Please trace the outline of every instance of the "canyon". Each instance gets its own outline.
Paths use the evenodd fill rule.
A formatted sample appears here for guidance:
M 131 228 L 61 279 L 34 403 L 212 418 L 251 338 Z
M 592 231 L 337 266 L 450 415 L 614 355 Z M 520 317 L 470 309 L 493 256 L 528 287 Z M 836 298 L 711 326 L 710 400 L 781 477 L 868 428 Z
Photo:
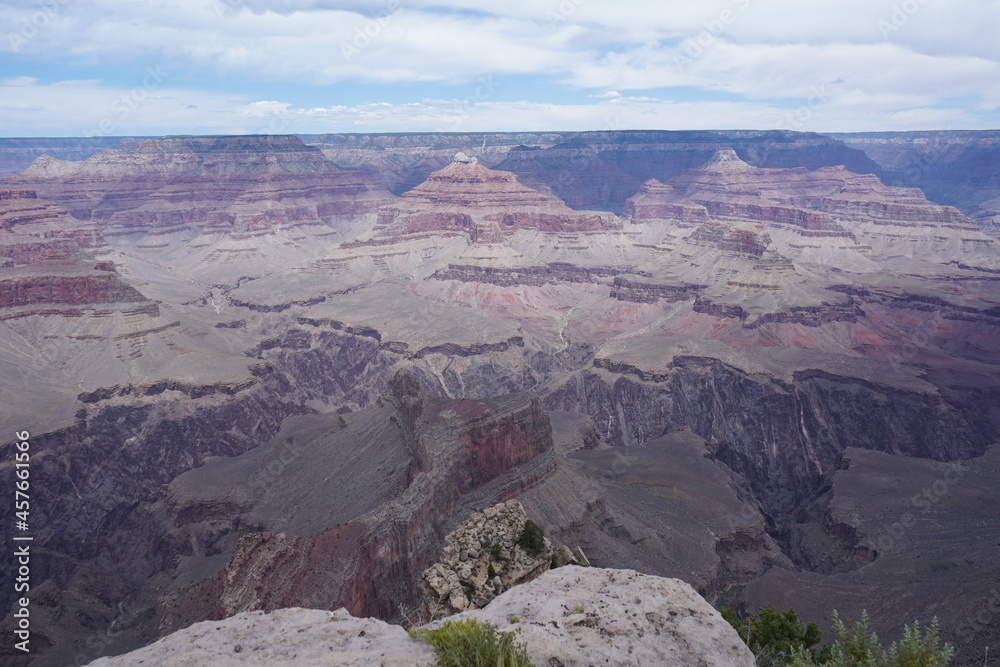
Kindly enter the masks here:
M 0 178 L 0 365 L 5 433 L 31 431 L 31 488 L 42 490 L 31 517 L 40 554 L 32 566 L 34 665 L 76 664 L 133 650 L 198 622 L 290 607 L 337 610 L 399 623 L 419 610 L 419 577 L 436 561 L 448 534 L 485 508 L 515 500 L 554 542 L 578 548 L 591 565 L 682 579 L 713 604 L 754 611 L 769 603 L 829 627 L 831 611 L 855 616 L 867 608 L 880 635 L 935 616 L 966 662 L 997 640 L 996 623 L 979 621 L 1000 563 L 996 470 L 1000 425 L 1000 243 L 994 238 L 988 193 L 935 181 L 933 170 L 908 170 L 913 138 L 736 131 L 272 136 L 137 138 L 83 152 L 28 156 L 62 140 L 1 147 L 20 170 Z M 985 169 L 997 169 L 987 132 L 979 145 Z M 918 144 L 934 164 L 950 164 L 932 141 Z M 1 438 L 7 479 L 13 443 Z M 977 136 L 956 137 L 970 156 Z

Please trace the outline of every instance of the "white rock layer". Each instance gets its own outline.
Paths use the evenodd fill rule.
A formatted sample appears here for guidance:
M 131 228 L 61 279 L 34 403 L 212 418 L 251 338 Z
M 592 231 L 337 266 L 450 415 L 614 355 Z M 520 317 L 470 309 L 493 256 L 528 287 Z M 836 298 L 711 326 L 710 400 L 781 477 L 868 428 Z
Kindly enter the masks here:
M 688 667 L 754 667 L 754 657 L 728 623 L 685 582 L 621 570 L 567 566 L 548 571 L 533 581 L 505 592 L 483 609 L 467 612 L 423 626 L 431 630 L 452 619 L 473 618 L 491 623 L 501 631 L 517 631 L 535 665 L 604 666 L 681 665 Z M 201 622 L 126 655 L 96 660 L 92 667 L 121 667 L 141 664 L 174 667 L 257 665 L 351 665 L 412 666 L 433 664 L 433 652 L 425 643 L 410 638 L 402 628 L 373 619 L 355 619 L 342 609 L 336 612 L 285 608 L 271 613 L 247 612 L 222 621 Z

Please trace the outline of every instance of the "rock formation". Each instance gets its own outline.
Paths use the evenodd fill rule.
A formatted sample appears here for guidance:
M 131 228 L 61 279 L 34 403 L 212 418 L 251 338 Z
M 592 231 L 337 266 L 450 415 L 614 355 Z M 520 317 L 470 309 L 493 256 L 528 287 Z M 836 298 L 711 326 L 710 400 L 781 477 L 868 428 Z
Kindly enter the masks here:
M 942 131 L 840 133 L 828 135 L 855 149 L 862 151 L 878 165 L 886 183 L 921 189 L 932 202 L 955 207 L 978 222 L 984 233 L 1000 239 L 1000 181 L 997 177 L 1000 163 L 1000 133 L 996 130 L 971 131 L 963 130 Z
M 755 664 L 753 655 L 727 622 L 685 583 L 624 570 L 581 568 L 568 565 L 508 591 L 480 610 L 462 613 L 454 619 L 470 618 L 490 623 L 501 631 L 514 631 L 525 644 L 530 658 L 535 665 L 601 664 L 606 665 L 665 664 L 703 665 L 707 667 L 749 667 Z M 144 662 L 159 664 L 182 662 L 190 666 L 235 665 L 294 661 L 304 664 L 333 662 L 338 665 L 381 665 L 388 667 L 433 664 L 433 653 L 423 641 L 410 638 L 402 628 L 369 618 L 354 618 L 344 610 L 283 609 L 269 613 L 246 612 L 226 620 L 200 623 L 177 632 L 145 648 L 114 658 L 104 658 L 89 664 L 93 667 L 116 667 Z M 439 621 L 423 627 L 430 630 L 441 625 Z
M 381 236 L 410 235 L 429 232 L 464 232 L 472 234 L 480 242 L 498 241 L 497 229 L 507 233 L 521 229 L 537 229 L 548 232 L 578 232 L 607 230 L 621 226 L 615 216 L 602 212 L 574 211 L 556 198 L 522 185 L 513 173 L 489 169 L 460 151 L 450 165 L 429 175 L 425 181 L 402 195 L 398 203 L 380 209 L 376 228 Z M 479 226 L 482 222 L 491 223 L 492 235 L 484 235 Z
M 63 208 L 39 198 L 33 190 L 0 190 L 0 289 L 0 317 L 24 317 L 36 312 L 70 312 L 65 306 L 94 306 L 98 304 L 127 304 L 127 308 L 156 312 L 156 307 L 118 275 L 112 262 L 98 260 L 97 253 L 108 250 L 100 233 L 94 225 L 73 219 Z
M 554 546 L 547 537 L 541 537 L 535 546 L 522 544 L 527 527 L 529 520 L 522 505 L 516 499 L 489 508 L 475 515 L 446 537 L 440 560 L 423 573 L 418 583 L 422 600 L 421 615 L 424 620 L 433 620 L 471 609 L 483 608 L 499 594 L 513 587 L 535 579 L 553 565 L 584 564 L 564 545 Z
M 705 207 L 688 200 L 673 187 L 662 183 L 653 178 L 642 184 L 639 191 L 625 202 L 623 216 L 635 223 L 641 223 L 653 220 L 672 220 L 679 227 L 692 227 L 709 219 L 708 212 Z
M 763 223 L 786 233 L 778 237 L 778 249 L 794 258 L 815 259 L 816 252 L 803 254 L 803 247 L 825 247 L 868 254 L 869 250 L 881 255 L 902 255 L 945 263 L 960 261 L 989 269 L 996 269 L 995 243 L 981 232 L 975 222 L 963 216 L 957 209 L 931 204 L 919 190 L 884 186 L 875 175 L 851 173 L 843 167 L 824 167 L 814 171 L 803 169 L 759 169 L 747 164 L 731 148 L 720 148 L 710 161 L 671 180 L 669 184 L 689 200 L 705 206 L 712 217 Z M 788 232 L 803 240 L 789 241 Z
M 285 262 L 320 251 L 330 240 L 342 235 L 342 225 L 355 225 L 393 197 L 362 171 L 343 170 L 330 163 L 317 148 L 305 146 L 298 138 L 287 136 L 246 136 L 242 137 L 192 137 L 145 140 L 97 153 L 83 161 L 59 160 L 44 154 L 22 173 L 4 180 L 18 187 L 29 187 L 67 208 L 77 218 L 94 221 L 109 241 L 147 271 L 150 263 L 185 280 L 204 280 L 209 284 L 223 284 L 243 276 L 260 275 L 262 263 Z
M 226 551 L 231 554 L 223 570 L 191 591 L 180 591 L 161 604 L 164 624 L 176 628 L 204 618 L 222 617 L 254 609 L 271 610 L 287 606 L 346 607 L 355 614 L 391 616 L 414 601 L 416 577 L 432 562 L 443 527 L 458 510 L 461 497 L 511 473 L 519 485 L 536 484 L 550 472 L 542 455 L 552 449 L 550 424 L 538 401 L 524 394 L 481 401 L 436 399 L 421 393 L 412 375 L 399 374 L 377 405 L 354 415 L 316 420 L 294 438 L 298 451 L 326 452 L 330 458 L 321 466 L 315 456 L 296 455 L 279 467 L 278 480 L 258 471 L 258 456 L 280 461 L 288 440 L 281 437 L 265 452 L 210 465 L 181 477 L 167 501 L 176 529 L 198 536 L 206 523 L 231 525 Z M 382 482 L 370 480 L 377 460 Z M 294 487 L 274 492 L 279 479 Z M 222 511 L 207 515 L 202 508 L 215 506 Z M 511 472 L 516 466 L 532 462 L 530 469 Z M 207 602 L 200 600 L 203 591 L 214 591 Z
M 934 484 L 927 471 L 953 462 L 983 459 L 1000 436 L 1000 305 L 996 247 L 953 210 L 874 178 L 875 163 L 831 138 L 785 132 L 611 133 L 504 135 L 493 148 L 465 135 L 309 137 L 229 137 L 131 142 L 72 167 L 44 159 L 31 172 L 41 191 L 24 184 L 6 198 L 0 273 L 84 277 L 91 288 L 51 284 L 2 292 L 34 303 L 0 308 L 3 424 L 32 432 L 32 482 L 48 494 L 33 514 L 46 550 L 32 610 L 40 667 L 129 650 L 195 621 L 292 605 L 338 608 L 387 620 L 416 615 L 419 576 L 437 560 L 446 536 L 478 511 L 515 499 L 554 542 L 579 546 L 591 563 L 683 579 L 713 603 L 752 607 L 770 590 L 792 593 L 826 576 L 825 591 L 876 573 L 880 585 L 837 600 L 853 615 L 894 589 L 924 600 L 953 600 L 939 582 L 979 581 L 1000 558 L 985 539 L 967 561 L 927 556 L 954 538 L 942 520 L 911 530 L 912 549 L 878 550 L 877 517 L 849 510 L 854 498 L 879 498 L 887 478 L 906 501 Z M 992 492 L 987 474 L 964 494 L 953 484 L 956 527 Z M 962 625 L 949 610 L 986 605 L 989 595 L 962 587 L 970 606 L 937 606 L 944 628 Z M 867 451 L 875 477 L 840 469 L 849 446 Z M 552 192 L 576 206 L 615 210 L 634 194 L 627 219 L 568 208 Z M 0 475 L 13 475 L 11 442 L 2 441 Z M 0 519 L 10 525 L 12 507 L 0 504 Z M 878 614 L 890 633 L 899 617 Z M 12 604 L 10 588 L 0 590 L 4 610 Z M 592 215 L 611 224 L 590 229 Z

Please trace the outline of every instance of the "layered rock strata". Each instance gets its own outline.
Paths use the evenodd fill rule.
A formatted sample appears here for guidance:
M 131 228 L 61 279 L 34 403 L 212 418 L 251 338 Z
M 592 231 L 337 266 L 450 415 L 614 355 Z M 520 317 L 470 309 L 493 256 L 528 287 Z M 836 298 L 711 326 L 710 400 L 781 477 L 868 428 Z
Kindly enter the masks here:
M 106 235 L 152 234 L 159 235 L 185 231 L 224 233 L 244 237 L 302 225 L 322 226 L 333 217 L 361 215 L 375 210 L 392 196 L 372 183 L 364 173 L 340 169 L 325 159 L 319 150 L 305 145 L 298 138 L 287 136 L 248 136 L 149 139 L 121 148 L 100 152 L 78 163 L 43 156 L 9 182 L 27 184 L 68 208 L 78 218 L 96 220 Z
M 25 317 L 35 313 L 80 312 L 68 306 L 81 307 L 114 304 L 152 314 L 156 314 L 156 306 L 120 277 L 112 261 L 98 258 L 98 253 L 108 250 L 100 233 L 94 225 L 74 219 L 61 206 L 37 197 L 35 190 L 0 190 L 0 310 L 0 317 Z
M 206 524 L 224 522 L 234 531 L 227 539 L 229 558 L 220 573 L 161 602 L 161 621 L 173 629 L 204 618 L 220 618 L 255 609 L 271 610 L 287 606 L 346 607 L 355 614 L 391 617 L 415 600 L 416 578 L 433 560 L 444 526 L 465 495 L 531 461 L 535 473 L 518 472 L 515 488 L 523 489 L 543 479 L 551 462 L 541 456 L 552 449 L 551 428 L 538 400 L 522 394 L 481 401 L 439 399 L 421 394 L 412 376 L 400 374 L 379 404 L 359 414 L 317 420 L 293 440 L 297 451 L 275 473 L 295 487 L 276 492 L 267 490 L 276 481 L 254 462 L 262 457 L 277 460 L 292 441 L 281 437 L 265 451 L 204 467 L 180 478 L 168 503 L 178 530 L 197 536 Z M 374 485 L 368 477 L 374 456 L 380 462 L 382 481 Z M 222 514 L 205 514 L 205 507 L 220 507 Z M 317 454 L 329 459 L 327 465 L 317 466 Z
M 376 229 L 381 236 L 404 236 L 429 232 L 467 232 L 480 242 L 500 241 L 498 230 L 505 234 L 521 229 L 537 229 L 548 232 L 573 232 L 602 231 L 619 227 L 620 223 L 615 216 L 604 212 L 574 211 L 558 199 L 520 184 L 513 173 L 490 169 L 460 152 L 450 165 L 429 175 L 425 181 L 402 195 L 398 203 L 380 209 Z M 493 223 L 490 234 L 484 236 L 481 225 L 483 221 Z
M 681 193 L 685 200 L 704 205 L 712 217 L 756 222 L 785 231 L 779 249 L 808 259 L 816 253 L 802 253 L 805 248 L 825 246 L 867 254 L 911 256 L 939 262 L 952 262 L 964 257 L 968 263 L 995 269 L 996 243 L 981 232 L 975 222 L 965 217 L 955 208 L 937 205 L 928 201 L 918 189 L 885 186 L 874 174 L 855 174 L 842 167 L 824 167 L 812 172 L 804 168 L 786 169 L 760 169 L 747 164 L 732 149 L 721 148 L 708 163 L 669 180 L 675 192 L 661 192 L 659 198 L 665 204 L 674 193 Z M 803 240 L 794 242 L 787 232 Z

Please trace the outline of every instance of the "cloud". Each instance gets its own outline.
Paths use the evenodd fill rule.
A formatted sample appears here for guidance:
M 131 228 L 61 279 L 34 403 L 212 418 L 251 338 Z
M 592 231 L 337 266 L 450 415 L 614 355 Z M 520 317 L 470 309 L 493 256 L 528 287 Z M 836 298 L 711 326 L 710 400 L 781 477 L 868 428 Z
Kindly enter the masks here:
M 925 0 L 711 0 L 704 3 L 576 0 L 346 0 L 152 0 L 143 4 L 118 0 L 47 0 L 41 4 L 0 2 L 0 22 L 9 32 L 0 35 L 0 65 L 6 74 L 5 91 L 31 89 L 39 120 L 66 108 L 46 99 L 38 72 L 47 83 L 114 71 L 102 85 L 79 91 L 87 110 L 100 107 L 89 95 L 110 94 L 116 118 L 130 107 L 130 115 L 115 122 L 123 128 L 162 109 L 163 119 L 146 121 L 146 128 L 168 123 L 171 98 L 186 100 L 173 111 L 178 130 L 249 125 L 266 98 L 309 126 L 368 127 L 376 119 L 403 130 L 394 115 L 378 112 L 379 101 L 399 110 L 412 103 L 414 129 L 428 129 L 442 105 L 457 105 L 463 124 L 495 117 L 490 110 L 503 108 L 511 119 L 494 118 L 505 125 L 547 124 L 543 109 L 567 123 L 598 123 L 608 109 L 626 109 L 631 122 L 687 123 L 688 101 L 711 113 L 723 98 L 737 115 L 729 126 L 749 127 L 822 100 L 822 112 L 812 108 L 808 126 L 822 120 L 838 127 L 876 119 L 879 126 L 949 119 L 983 127 L 995 125 L 1000 101 L 1000 39 L 1000 2 L 935 2 Z M 135 109 L 127 96 L 142 80 L 149 65 L 169 72 L 171 77 Z M 9 128 L 31 128 L 30 113 L 16 100 L 1 105 L 0 125 Z M 496 83 L 485 97 L 477 91 L 484 77 Z M 34 133 L 69 121 L 36 122 Z
M 139 85 L 128 88 L 108 86 L 96 81 L 69 81 L 46 85 L 35 82 L 21 85 L 0 84 L 0 118 L 4 118 L 3 131 L 10 136 L 44 135 L 59 136 L 197 134 L 223 134 L 427 131 L 547 131 L 649 129 L 733 129 L 744 128 L 843 131 L 918 129 L 943 125 L 954 129 L 974 127 L 978 117 L 961 108 L 917 108 L 904 111 L 884 111 L 875 105 L 839 107 L 840 101 L 816 99 L 795 109 L 779 106 L 763 100 L 674 102 L 648 97 L 618 97 L 578 104 L 558 104 L 528 101 L 502 101 L 489 98 L 488 85 L 480 83 L 481 100 L 474 94 L 475 86 L 465 98 L 441 99 L 428 98 L 406 103 L 371 102 L 360 104 L 301 107 L 279 100 L 254 100 L 170 85 L 168 77 L 158 83 L 151 77 L 149 89 Z

